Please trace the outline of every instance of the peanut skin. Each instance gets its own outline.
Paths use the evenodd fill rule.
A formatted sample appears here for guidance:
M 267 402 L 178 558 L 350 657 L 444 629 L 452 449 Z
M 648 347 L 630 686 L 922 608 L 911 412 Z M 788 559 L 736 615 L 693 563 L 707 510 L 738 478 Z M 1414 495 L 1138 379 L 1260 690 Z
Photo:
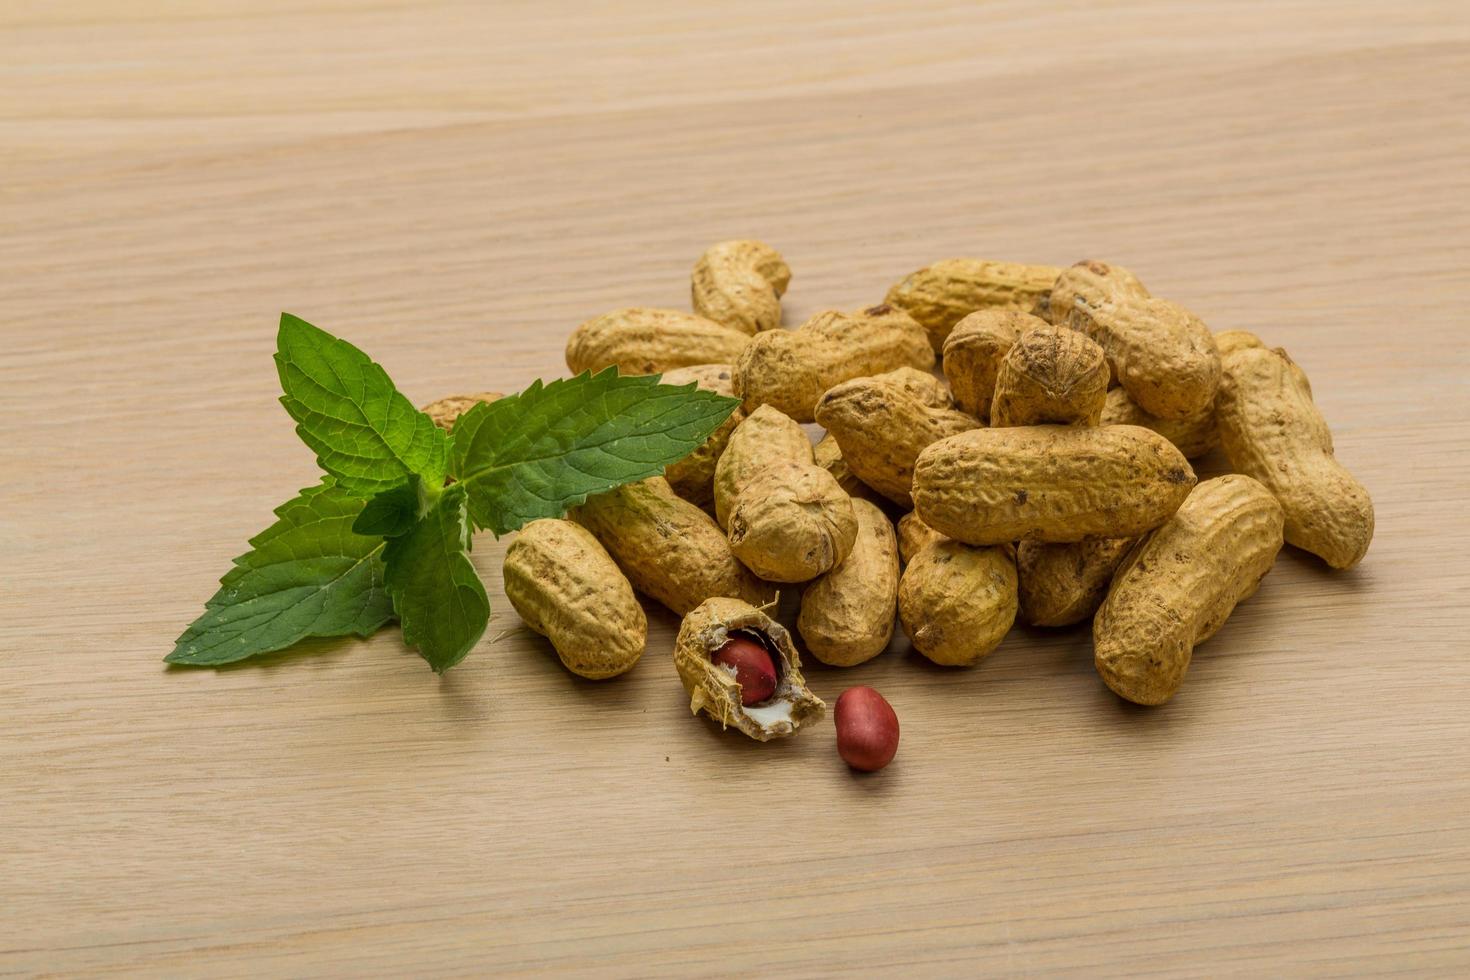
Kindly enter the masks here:
M 1098 425 L 1108 392 L 1109 370 L 1102 347 L 1070 328 L 1039 325 L 1023 332 L 1002 359 L 997 375 L 990 414 L 990 424 L 996 427 L 1025 426 L 1049 423 L 1081 425 Z
M 507 550 L 504 563 L 505 594 L 529 628 L 548 638 L 563 664 L 573 673 L 589 679 L 605 679 L 632 669 L 645 649 L 647 619 L 627 579 L 592 534 L 569 520 L 541 519 L 525 525 Z
M 733 362 L 750 339 L 741 331 L 692 314 L 672 310 L 651 308 L 625 308 L 589 320 L 577 327 L 568 340 L 565 355 L 568 368 L 574 374 L 616 366 L 621 374 L 634 375 L 661 373 L 672 369 L 700 364 Z
M 733 240 L 717 243 L 706 250 L 694 267 L 691 283 L 692 307 L 699 315 L 749 335 L 779 327 L 781 323 L 780 299 L 789 284 L 791 273 L 781 254 L 763 242 L 752 240 Z
M 1145 705 L 1161 705 L 1181 686 L 1195 646 L 1209 639 L 1224 623 L 1237 604 L 1254 593 L 1274 562 L 1283 542 L 1283 510 L 1269 491 L 1248 476 L 1230 475 L 1200 483 L 1168 521 L 1137 544 L 1126 557 L 1093 621 L 1095 665 L 1106 685 L 1124 699 Z
M 743 410 L 737 407 L 730 417 L 708 438 L 704 444 L 682 460 L 666 467 L 663 474 L 676 494 L 705 509 L 713 507 L 714 495 L 713 482 L 717 464 L 734 430 L 745 417 Z M 661 384 L 682 385 L 694 382 L 700 389 L 732 397 L 731 366 L 726 364 L 709 364 L 676 369 L 663 373 Z
M 999 645 L 1012 626 L 1017 612 L 1017 576 L 1014 562 L 1003 547 L 974 547 L 954 540 L 942 540 L 924 547 L 908 563 L 900 579 L 898 602 L 900 620 L 915 649 L 935 663 L 948 666 L 969 666 L 979 662 Z
M 978 419 L 988 422 L 1001 362 L 1023 332 L 1046 325 L 1044 321 L 1030 314 L 1012 310 L 983 310 L 964 317 L 947 337 L 943 347 L 943 369 L 958 407 Z
M 816 421 L 834 437 L 850 470 L 864 483 L 903 507 L 912 507 L 911 494 L 914 461 L 925 447 L 952 434 L 976 428 L 976 420 L 956 410 L 930 407 L 918 395 L 881 377 L 853 379 L 830 388 L 822 397 L 815 410 Z
M 873 658 L 885 649 L 893 632 L 899 577 L 897 544 L 893 526 L 877 506 L 865 500 L 852 501 L 859 531 L 852 549 L 842 562 L 804 590 L 797 626 L 808 651 L 820 661 L 833 666 L 853 666 Z
M 1049 425 L 1013 428 L 973 430 L 938 441 L 919 454 L 914 473 L 914 507 L 924 522 L 944 535 L 970 544 L 981 545 L 1023 540 L 1065 542 L 1094 537 L 1127 537 L 1141 534 L 1166 521 L 1195 484 L 1195 474 L 1179 451 L 1159 434 L 1134 425 L 1093 428 Z
M 978 310 L 993 309 L 1028 311 L 1049 291 L 1061 270 L 1055 267 L 965 258 L 942 260 L 913 273 L 888 291 L 886 302 L 907 312 L 924 327 L 935 353 L 941 351 L 949 333 L 961 319 Z
M 1225 378 L 1216 408 L 1221 443 L 1233 468 L 1260 481 L 1279 501 L 1285 513 L 1285 541 L 1321 557 L 1331 568 L 1349 568 L 1364 558 L 1376 527 L 1372 502 L 1365 488 L 1335 459 L 1331 432 L 1314 402 L 1304 375 L 1283 351 L 1243 346 L 1225 357 Z
M 753 602 L 769 601 L 773 590 L 757 581 L 736 558 L 727 539 L 711 517 L 691 503 L 675 495 L 664 478 L 655 477 L 590 497 L 585 503 L 573 509 L 569 517 L 588 529 L 611 555 L 636 589 L 682 615 L 713 596 L 734 597 Z
M 817 401 L 828 388 L 852 378 L 867 376 L 907 366 L 923 370 L 931 368 L 935 358 L 922 328 L 903 312 L 888 306 L 878 306 L 854 314 L 835 311 L 820 313 L 795 330 L 768 330 L 753 337 L 735 361 L 735 387 L 748 413 L 767 403 L 798 422 L 812 422 Z

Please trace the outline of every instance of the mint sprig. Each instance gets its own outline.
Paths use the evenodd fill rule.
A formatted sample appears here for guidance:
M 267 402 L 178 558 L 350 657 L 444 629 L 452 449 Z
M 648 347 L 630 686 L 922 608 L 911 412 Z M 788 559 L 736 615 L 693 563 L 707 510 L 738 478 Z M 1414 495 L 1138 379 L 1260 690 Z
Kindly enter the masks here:
M 661 386 L 656 376 L 619 377 L 614 370 L 531 386 L 521 394 L 472 408 L 448 436 L 398 391 L 384 369 L 354 346 L 288 313 L 281 316 L 276 358 L 285 406 L 327 477 L 277 509 L 278 521 L 250 541 L 252 550 L 238 558 L 199 618 L 186 629 L 165 661 L 179 665 L 218 666 L 290 647 L 304 638 L 369 634 L 396 616 L 405 638 L 438 673 L 458 664 L 481 638 L 490 619 L 487 595 L 469 559 L 472 526 L 503 534 L 537 518 L 559 516 L 589 495 L 656 474 L 700 446 L 739 402 L 688 386 Z

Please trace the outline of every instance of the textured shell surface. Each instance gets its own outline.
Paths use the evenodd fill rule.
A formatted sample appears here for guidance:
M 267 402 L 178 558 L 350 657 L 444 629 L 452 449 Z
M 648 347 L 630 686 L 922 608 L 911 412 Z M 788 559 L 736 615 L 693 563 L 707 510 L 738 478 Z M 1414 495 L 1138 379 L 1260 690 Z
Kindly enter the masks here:
M 1045 321 L 1027 313 L 1010 310 L 983 310 L 964 317 L 953 329 L 943 345 L 943 370 L 959 409 L 988 422 L 997 378 L 1002 360 L 1023 333 L 1030 329 L 1045 325 Z
M 1136 405 L 1123 388 L 1112 388 L 1107 394 L 1100 421 L 1101 425 L 1132 425 L 1145 427 L 1158 433 L 1174 444 L 1186 458 L 1193 460 L 1205 455 L 1219 444 L 1215 415 L 1215 406 L 1213 402 L 1205 411 L 1185 419 L 1162 419 L 1149 414 Z
M 1047 310 L 1050 320 L 1060 325 L 1077 316 L 1085 316 L 1106 303 L 1125 298 L 1148 298 L 1150 293 L 1137 276 L 1124 267 L 1093 259 L 1087 259 L 1076 263 L 1060 272 L 1053 284 L 1048 297 Z
M 826 705 L 807 688 L 802 674 L 799 655 L 787 630 L 760 609 L 738 599 L 711 598 L 685 615 L 675 641 L 674 654 L 675 669 L 690 700 L 691 714 L 703 712 L 720 723 L 722 728 L 732 727 L 761 742 L 794 734 L 803 726 L 822 718 Z M 772 655 L 778 670 L 777 687 L 771 698 L 759 705 L 743 706 L 734 672 L 713 663 L 712 657 L 731 637 L 731 633 L 755 637 Z
M 1181 686 L 1195 646 L 1210 638 L 1224 623 L 1237 604 L 1254 593 L 1273 564 L 1283 542 L 1283 513 L 1269 491 L 1250 477 L 1234 474 L 1201 482 L 1166 524 L 1139 541 L 1124 559 L 1093 622 L 1095 665 L 1102 679 L 1117 695 L 1139 704 L 1156 705 L 1166 702 Z
M 1061 270 L 1056 267 L 970 258 L 944 259 L 912 273 L 888 291 L 886 302 L 907 312 L 924 327 L 934 351 L 940 351 L 949 333 L 962 318 L 978 310 L 991 309 L 1029 311 L 1048 293 Z
M 905 566 L 920 551 L 928 545 L 948 539 L 937 531 L 925 524 L 916 512 L 910 511 L 899 519 L 896 525 L 896 530 L 900 560 Z
M 721 242 L 709 247 L 696 263 L 691 278 L 691 297 L 693 310 L 703 317 L 750 334 L 779 327 L 781 323 L 780 297 L 784 294 L 791 277 L 790 269 L 780 253 L 766 243 L 748 239 Z
M 658 476 L 596 495 L 572 510 L 568 517 L 587 528 L 612 556 L 636 590 L 682 615 L 713 596 L 735 597 L 754 602 L 768 601 L 775 590 L 758 581 L 736 558 L 725 535 L 706 512 L 673 493 L 666 480 Z
M 853 666 L 873 658 L 885 649 L 893 632 L 896 610 L 899 569 L 896 538 L 893 526 L 881 509 L 866 500 L 852 501 L 859 530 L 851 551 L 841 563 L 807 587 L 803 594 L 797 627 L 808 651 L 821 662 L 835 666 Z
M 1074 624 L 1092 616 L 1103 600 L 1116 570 L 1135 540 L 1131 538 L 1100 538 L 1079 542 L 1065 543 L 1021 542 L 1017 550 L 1020 619 L 1035 626 L 1056 627 Z
M 854 474 L 844 457 L 836 440 L 830 433 L 826 433 L 813 447 L 813 451 L 815 464 L 828 471 L 850 497 L 872 500 L 886 499 L 864 483 Z
M 713 490 L 716 518 L 722 527 L 728 527 L 729 516 L 739 495 L 751 481 L 765 471 L 772 463 L 787 462 L 814 465 L 814 451 L 811 441 L 799 424 L 770 405 L 761 405 L 748 415 L 732 433 L 715 470 Z
M 770 464 L 747 484 L 735 501 L 728 520 L 729 546 L 737 558 L 758 577 L 768 582 L 793 583 L 809 581 L 837 566 L 850 553 L 857 535 L 857 523 L 851 498 L 843 491 L 829 472 L 812 464 L 782 461 Z
M 921 453 L 914 469 L 914 507 L 924 522 L 947 536 L 971 544 L 995 544 L 1024 540 L 1064 542 L 1096 537 L 1132 537 L 1156 527 L 1171 515 L 1197 481 L 1189 463 L 1166 438 L 1137 426 L 1082 427 L 1047 425 L 1012 428 L 973 429 L 934 443 Z
M 732 362 L 751 340 L 747 334 L 703 317 L 675 310 L 636 307 L 617 310 L 588 320 L 575 329 L 568 340 L 565 353 L 567 366 L 573 374 L 616 366 L 622 374 L 640 375 L 658 373 L 685 366 Z
M 450 430 L 459 417 L 479 403 L 491 403 L 504 397 L 502 392 L 481 392 L 476 394 L 447 396 L 423 406 L 420 410 L 428 415 L 439 428 Z
M 1096 425 L 1100 420 L 1109 385 L 1110 372 L 1103 349 L 1080 332 L 1064 327 L 1039 325 L 1022 333 L 1002 359 L 997 375 L 990 414 L 990 424 L 997 427 L 1031 425 L 1050 423 Z
M 1284 351 L 1242 347 L 1225 357 L 1225 374 L 1216 408 L 1221 443 L 1233 468 L 1260 481 L 1280 502 L 1285 513 L 1285 539 L 1290 543 L 1319 556 L 1333 568 L 1348 568 L 1360 561 L 1368 550 L 1376 526 L 1373 505 L 1366 488 L 1335 459 L 1331 432 L 1313 400 L 1304 376 Z
M 713 483 L 716 467 L 733 431 L 745 417 L 743 410 L 738 407 L 706 441 L 682 460 L 665 467 L 664 475 L 675 493 L 702 508 L 713 507 L 714 495 Z M 727 396 L 733 396 L 732 369 L 729 364 L 706 364 L 674 369 L 663 373 L 660 383 L 677 386 L 695 383 L 700 389 Z
M 525 525 L 507 550 L 504 562 L 505 595 L 529 628 L 547 638 L 568 670 L 587 679 L 603 679 L 623 673 L 636 665 L 646 645 L 647 619 L 627 579 L 593 534 L 571 521 L 544 518 Z
M 1007 550 L 1000 547 L 974 547 L 950 540 L 942 540 L 926 546 L 909 560 L 900 580 L 898 605 L 900 620 L 915 649 L 935 663 L 948 666 L 968 666 L 979 662 L 999 645 L 1015 621 L 1017 610 L 1017 576 L 1014 562 Z
M 812 422 L 816 402 L 829 387 L 852 378 L 877 374 L 908 366 L 925 371 L 933 366 L 934 356 L 921 327 L 901 311 L 884 305 L 853 313 L 830 311 L 817 314 L 796 330 L 770 330 L 753 337 L 735 362 L 735 386 L 748 412 L 768 403 L 800 423 Z
M 876 378 L 857 378 L 834 386 L 823 395 L 815 410 L 816 421 L 836 440 L 850 469 L 861 481 L 901 506 L 910 507 L 914 463 L 922 449 L 948 436 L 977 427 L 976 419 L 957 410 L 932 407 L 907 388 Z

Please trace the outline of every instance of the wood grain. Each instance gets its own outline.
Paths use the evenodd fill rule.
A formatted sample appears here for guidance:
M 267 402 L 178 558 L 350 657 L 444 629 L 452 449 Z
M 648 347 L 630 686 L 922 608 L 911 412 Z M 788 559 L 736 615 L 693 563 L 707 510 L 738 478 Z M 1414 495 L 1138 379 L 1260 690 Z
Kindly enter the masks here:
M 1454 0 L 1389 4 L 1119 2 L 618 4 L 359 4 L 352 0 L 19 4 L 0 5 L 0 568 L 0 973 L 433 974 L 552 971 L 592 975 L 1073 973 L 1462 974 L 1470 970 L 1470 517 L 1470 349 L 1462 329 L 1470 239 L 1470 10 Z M 277 404 L 271 354 L 276 313 L 289 309 L 362 345 L 419 401 L 560 375 L 564 336 L 581 319 L 623 304 L 685 305 L 689 266 L 707 243 L 746 234 L 772 241 L 794 268 L 786 319 L 870 302 L 910 269 L 953 254 L 1061 263 L 1092 255 L 1123 262 L 1218 329 L 1247 328 L 1288 347 L 1309 372 L 1343 459 L 1376 496 L 1378 535 L 1364 565 L 1342 575 L 1293 550 L 1196 660 L 1181 695 L 1160 711 L 1122 705 L 1095 678 L 1086 631 L 1018 631 L 978 670 L 929 668 L 903 644 L 863 668 L 809 672 L 824 698 L 862 682 L 886 691 L 904 723 L 898 761 L 875 779 L 850 776 L 823 728 L 785 744 L 757 745 L 690 717 L 668 655 L 674 621 L 655 610 L 646 660 L 628 677 L 601 685 L 572 679 L 518 623 L 500 591 L 502 544 L 482 535 L 474 552 L 498 617 L 477 651 L 439 680 L 390 633 L 217 672 L 167 671 L 159 660 L 272 507 L 315 476 Z

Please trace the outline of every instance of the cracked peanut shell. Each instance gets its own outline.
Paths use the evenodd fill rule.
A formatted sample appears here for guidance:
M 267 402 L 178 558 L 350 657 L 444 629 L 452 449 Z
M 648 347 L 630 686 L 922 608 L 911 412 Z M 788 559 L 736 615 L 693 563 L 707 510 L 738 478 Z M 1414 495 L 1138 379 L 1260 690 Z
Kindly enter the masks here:
M 759 609 L 742 600 L 712 597 L 685 615 L 674 643 L 674 664 L 690 702 L 691 714 L 705 713 L 726 728 L 733 726 L 751 738 L 762 741 L 794 734 L 803 726 L 822 718 L 826 705 L 807 688 L 801 672 L 799 656 L 787 630 Z M 742 706 L 739 685 L 732 670 L 714 664 L 711 658 L 734 634 L 744 634 L 756 640 L 771 654 L 779 675 L 774 695 L 759 705 Z
M 1093 622 L 1095 665 L 1106 685 L 1121 697 L 1138 704 L 1157 705 L 1166 702 L 1181 686 L 1195 647 L 1210 638 L 1222 626 L 1237 604 L 1254 593 L 1272 566 L 1283 542 L 1283 510 L 1268 490 L 1250 477 L 1235 474 L 1201 482 L 1165 524 L 1140 541 L 1125 558 Z
M 732 240 L 715 244 L 705 251 L 695 265 L 691 279 L 692 309 L 699 315 L 749 335 L 779 327 L 781 323 L 780 297 L 784 294 L 791 277 L 790 269 L 780 254 L 770 246 L 755 240 Z
M 1172 514 L 1197 481 L 1183 455 L 1161 435 L 1135 425 L 1094 428 L 1048 425 L 1011 428 L 970 430 L 934 443 L 921 453 L 914 469 L 914 507 L 924 522 L 954 540 L 980 545 L 1026 540 L 1064 542 L 1096 537 L 1132 537 L 1158 526 Z
M 853 506 L 859 529 L 852 549 L 843 561 L 803 591 L 797 627 L 808 651 L 822 663 L 834 666 L 853 666 L 874 658 L 886 648 L 894 628 L 900 570 L 894 528 L 882 510 L 867 500 L 854 500 Z
M 505 594 L 526 625 L 549 640 L 563 664 L 574 674 L 591 679 L 607 679 L 631 669 L 638 662 L 646 644 L 647 620 L 630 583 L 607 552 L 588 530 L 568 520 L 540 519 L 524 526 L 507 549 L 503 566 Z

